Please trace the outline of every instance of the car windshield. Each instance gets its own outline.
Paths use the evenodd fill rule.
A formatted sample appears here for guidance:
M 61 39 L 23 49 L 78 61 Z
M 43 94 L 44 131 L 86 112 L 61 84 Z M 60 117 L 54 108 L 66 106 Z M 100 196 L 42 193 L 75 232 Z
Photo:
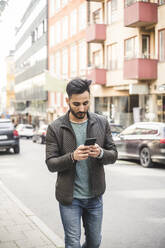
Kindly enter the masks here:
M 31 126 L 25 126 L 26 129 L 33 129 L 33 127 Z
M 123 128 L 120 126 L 116 126 L 112 125 L 111 128 L 111 132 L 119 132 L 123 131 Z
M 4 122 L 0 122 L 0 129 L 6 129 L 13 128 L 13 126 L 12 122 L 6 122 L 8 121 Z

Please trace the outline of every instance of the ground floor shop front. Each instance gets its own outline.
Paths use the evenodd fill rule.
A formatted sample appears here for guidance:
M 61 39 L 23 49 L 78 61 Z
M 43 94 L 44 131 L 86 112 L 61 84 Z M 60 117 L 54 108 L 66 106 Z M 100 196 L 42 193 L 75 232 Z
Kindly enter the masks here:
M 124 94 L 126 95 L 114 96 L 97 96 L 93 98 L 93 111 L 97 113 L 105 115 L 109 120 L 111 122 L 112 122 L 123 125 L 125 127 L 126 127 L 133 123 L 141 121 L 154 121 L 165 122 L 165 94 L 157 94 L 159 95 L 154 94 L 142 95 L 144 94 L 136 95 L 128 95 Z

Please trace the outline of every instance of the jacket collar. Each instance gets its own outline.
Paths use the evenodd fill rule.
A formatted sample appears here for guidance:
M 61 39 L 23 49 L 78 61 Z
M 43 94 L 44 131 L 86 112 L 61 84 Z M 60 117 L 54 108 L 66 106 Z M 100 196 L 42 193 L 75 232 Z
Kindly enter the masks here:
M 69 118 L 69 115 L 70 111 L 68 111 L 63 117 L 62 122 L 62 126 L 68 127 L 72 127 L 71 126 Z M 90 125 L 95 123 L 97 120 L 96 119 L 96 115 L 94 113 L 90 112 L 87 113 L 88 119 L 88 126 L 90 123 Z

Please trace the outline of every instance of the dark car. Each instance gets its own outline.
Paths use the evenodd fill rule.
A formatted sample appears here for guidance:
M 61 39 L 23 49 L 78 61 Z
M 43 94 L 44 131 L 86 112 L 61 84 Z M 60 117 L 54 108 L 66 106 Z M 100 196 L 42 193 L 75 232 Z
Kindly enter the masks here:
M 113 137 L 118 134 L 122 132 L 124 129 L 124 127 L 122 125 L 114 123 L 110 123 L 111 132 Z
M 18 153 L 20 152 L 19 137 L 17 130 L 15 130 L 13 123 L 8 119 L 0 119 L 0 150 L 4 150 L 9 151 L 11 147 L 12 149 L 13 147 L 14 153 Z
M 45 144 L 46 142 L 46 133 L 48 125 L 44 124 L 46 125 L 41 126 L 38 130 L 35 131 L 33 137 L 32 136 L 32 141 L 40 144 Z
M 118 135 L 114 137 L 114 141 L 117 147 L 118 153 L 118 158 L 121 159 L 132 159 L 139 160 L 141 165 L 144 167 L 150 167 L 154 165 L 154 161 L 165 165 L 165 123 L 157 122 L 140 122 L 132 125 L 125 129 Z

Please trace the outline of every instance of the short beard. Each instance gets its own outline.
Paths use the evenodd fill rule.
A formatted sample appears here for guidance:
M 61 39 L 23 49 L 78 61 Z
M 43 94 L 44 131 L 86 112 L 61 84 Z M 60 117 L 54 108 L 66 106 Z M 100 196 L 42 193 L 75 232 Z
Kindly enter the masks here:
M 76 113 L 70 106 L 70 111 L 74 117 L 76 117 L 78 119 L 84 119 L 84 118 L 87 113 L 88 112 L 78 112 Z M 79 115 L 80 114 L 82 115 Z

